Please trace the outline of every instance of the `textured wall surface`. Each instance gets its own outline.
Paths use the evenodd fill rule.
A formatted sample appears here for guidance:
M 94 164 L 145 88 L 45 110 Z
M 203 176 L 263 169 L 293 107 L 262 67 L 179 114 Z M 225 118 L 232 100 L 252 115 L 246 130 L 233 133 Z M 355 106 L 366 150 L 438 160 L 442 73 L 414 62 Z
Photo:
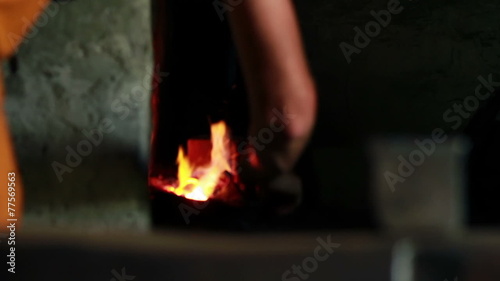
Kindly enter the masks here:
M 39 225 L 56 227 L 77 226 L 86 230 L 129 229 L 146 229 L 148 224 L 145 168 L 149 138 L 149 105 L 152 56 L 150 25 L 150 0 L 124 1 L 92 1 L 76 1 L 64 4 L 53 3 L 41 16 L 38 23 L 27 36 L 17 55 L 7 68 L 7 106 L 14 140 L 26 188 L 26 227 Z

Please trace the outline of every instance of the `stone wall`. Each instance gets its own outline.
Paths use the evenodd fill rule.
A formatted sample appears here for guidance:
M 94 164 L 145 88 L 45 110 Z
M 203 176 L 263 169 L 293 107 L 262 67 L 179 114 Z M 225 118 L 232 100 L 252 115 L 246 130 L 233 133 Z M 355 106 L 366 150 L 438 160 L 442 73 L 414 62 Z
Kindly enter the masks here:
M 52 3 L 41 16 L 37 24 L 26 37 L 16 56 L 7 66 L 7 110 L 26 189 L 26 227 L 40 225 L 58 227 L 76 226 L 86 230 L 127 229 L 146 229 L 148 225 L 146 171 L 150 124 L 149 107 L 152 54 L 150 24 L 150 1 L 144 0 L 126 1 L 100 1 L 90 0 L 65 3 Z

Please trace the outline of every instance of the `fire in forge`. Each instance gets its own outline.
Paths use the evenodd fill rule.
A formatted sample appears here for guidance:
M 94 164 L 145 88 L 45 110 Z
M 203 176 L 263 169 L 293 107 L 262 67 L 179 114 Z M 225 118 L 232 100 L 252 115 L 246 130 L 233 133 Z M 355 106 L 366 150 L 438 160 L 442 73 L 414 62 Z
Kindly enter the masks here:
M 210 125 L 211 136 L 210 140 L 202 139 L 189 139 L 187 142 L 187 150 L 181 145 L 178 150 L 177 163 L 177 178 L 159 176 L 150 178 L 151 185 L 155 188 L 181 196 L 196 201 L 206 201 L 211 198 L 218 199 L 228 198 L 235 191 L 242 191 L 243 185 L 240 180 L 237 171 L 237 163 L 238 155 L 235 142 L 231 140 L 229 130 L 224 120 Z

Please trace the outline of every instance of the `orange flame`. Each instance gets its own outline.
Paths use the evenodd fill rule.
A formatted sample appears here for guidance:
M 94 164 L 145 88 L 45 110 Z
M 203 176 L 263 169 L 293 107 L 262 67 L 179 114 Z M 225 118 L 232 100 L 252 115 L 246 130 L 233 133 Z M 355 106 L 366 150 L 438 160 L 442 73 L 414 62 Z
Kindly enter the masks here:
M 201 201 L 206 201 L 214 194 L 222 176 L 226 171 L 235 175 L 234 169 L 231 165 L 231 144 L 226 123 L 222 121 L 211 125 L 211 140 L 212 146 L 210 156 L 210 162 L 202 165 L 195 163 L 186 154 L 182 146 L 179 149 L 177 158 L 178 170 L 178 181 L 176 185 L 168 185 L 164 187 L 165 190 L 192 200 Z

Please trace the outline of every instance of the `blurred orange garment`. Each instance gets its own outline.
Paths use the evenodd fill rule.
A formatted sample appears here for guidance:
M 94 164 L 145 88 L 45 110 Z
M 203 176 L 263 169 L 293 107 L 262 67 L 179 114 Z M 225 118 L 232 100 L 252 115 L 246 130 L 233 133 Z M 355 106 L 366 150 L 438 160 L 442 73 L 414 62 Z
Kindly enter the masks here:
M 19 219 L 16 225 L 19 226 L 22 213 L 23 203 L 23 193 L 19 171 L 15 160 L 15 156 L 7 122 L 4 105 L 5 90 L 3 84 L 3 77 L 0 66 L 0 228 L 0 232 L 6 232 L 7 220 L 13 217 L 9 216 L 8 205 L 9 201 L 16 206 L 10 205 L 15 211 L 15 218 Z M 0 63 L 9 56 L 12 55 L 21 42 L 23 37 L 49 2 L 49 0 L 0 0 Z M 15 203 L 11 198 L 14 193 L 9 194 L 9 186 L 15 188 Z

